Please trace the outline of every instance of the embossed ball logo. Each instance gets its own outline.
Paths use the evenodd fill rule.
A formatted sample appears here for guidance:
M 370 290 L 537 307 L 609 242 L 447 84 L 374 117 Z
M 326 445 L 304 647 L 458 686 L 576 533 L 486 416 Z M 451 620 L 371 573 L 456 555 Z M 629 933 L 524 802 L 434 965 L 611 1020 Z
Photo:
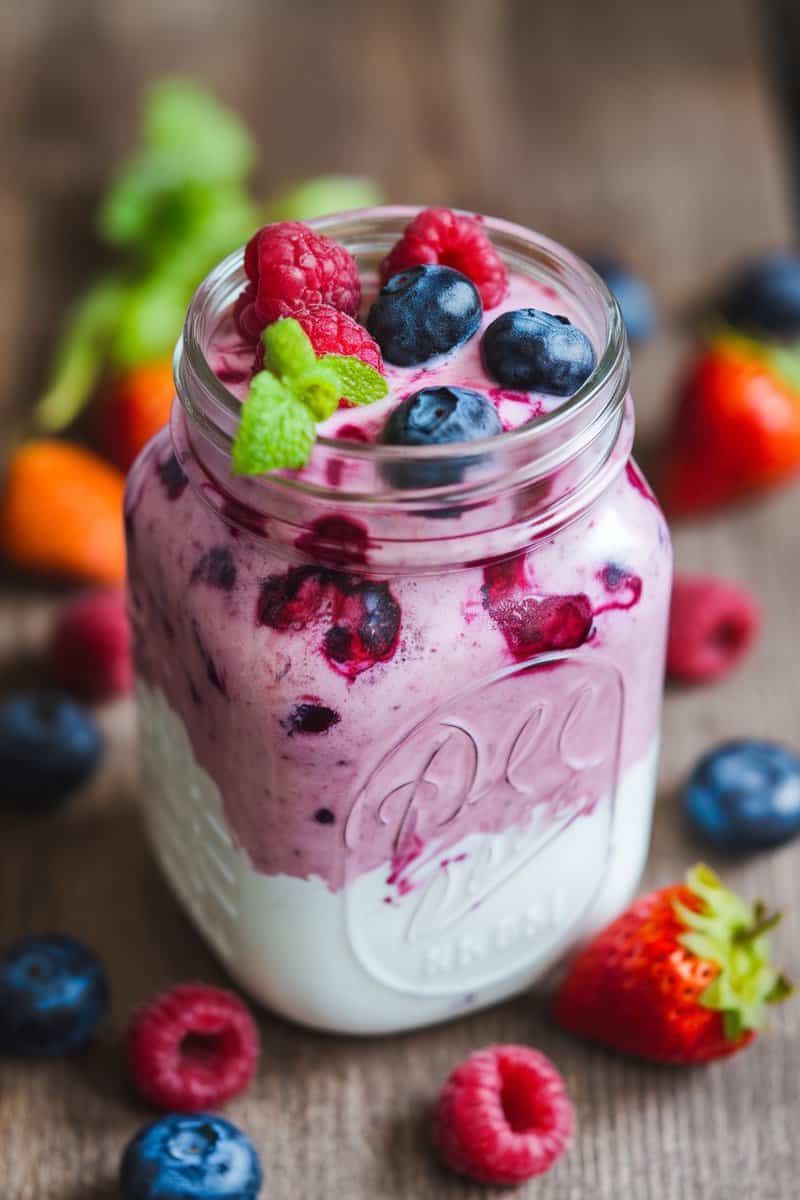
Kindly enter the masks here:
M 604 878 L 610 852 L 623 706 L 623 684 L 617 669 L 599 659 L 587 661 L 567 652 L 511 667 L 446 701 L 402 737 L 373 768 L 351 808 L 344 835 L 350 848 L 368 838 L 390 864 L 381 877 L 354 873 L 346 889 L 349 939 L 364 969 L 387 986 L 415 993 L 448 993 L 493 983 L 527 967 L 533 971 L 555 953 L 591 904 Z

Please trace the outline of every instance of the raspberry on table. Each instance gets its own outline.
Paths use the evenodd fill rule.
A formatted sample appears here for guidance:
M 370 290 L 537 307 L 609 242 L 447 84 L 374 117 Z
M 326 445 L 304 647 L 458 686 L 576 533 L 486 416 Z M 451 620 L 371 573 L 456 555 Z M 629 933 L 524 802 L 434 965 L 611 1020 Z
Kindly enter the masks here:
M 50 647 L 50 658 L 56 682 L 68 692 L 88 700 L 100 700 L 128 693 L 133 687 L 133 669 L 129 630 L 123 592 L 100 590 L 85 593 L 68 602 L 57 616 Z
M 327 304 L 287 306 L 283 301 L 268 302 L 264 309 L 268 325 L 286 316 L 294 317 L 307 335 L 318 357 L 328 354 L 338 354 L 358 357 L 381 374 L 385 372 L 380 347 L 367 330 L 349 315 Z M 264 343 L 259 339 L 255 354 L 254 373 L 264 368 Z
M 507 291 L 508 275 L 504 262 L 478 220 L 445 208 L 429 208 L 419 213 L 407 227 L 403 235 L 383 261 L 380 268 L 381 284 L 399 272 L 419 264 L 437 264 L 454 268 L 472 280 L 478 289 L 485 309 L 498 305 Z
M 344 247 L 330 239 L 316 233 L 302 223 L 287 221 L 265 226 L 252 237 L 245 250 L 244 265 L 250 284 L 238 299 L 235 309 L 236 323 L 243 333 L 255 336 L 268 324 L 270 307 L 279 301 L 291 306 L 330 305 L 353 317 L 359 312 L 361 285 L 356 261 Z
M 757 603 L 746 589 L 737 584 L 710 576 L 696 576 L 678 575 L 673 583 L 667 654 L 667 672 L 671 678 L 689 683 L 711 682 L 722 678 L 739 663 L 753 645 L 760 630 L 761 618 Z
M 497 1045 L 473 1053 L 451 1073 L 440 1094 L 435 1115 L 434 1136 L 441 1157 L 448 1167 L 481 1183 L 512 1185 L 544 1173 L 562 1156 L 571 1139 L 574 1125 L 573 1110 L 561 1075 L 543 1053 L 520 1045 Z
M 232 993 L 200 984 L 180 985 L 157 997 L 138 1012 L 127 1033 L 127 1058 L 132 1079 L 141 1096 L 158 1108 L 181 1112 L 196 1112 L 219 1105 L 244 1091 L 254 1077 L 259 1055 L 259 1036 L 253 1019 L 245 1003 Z

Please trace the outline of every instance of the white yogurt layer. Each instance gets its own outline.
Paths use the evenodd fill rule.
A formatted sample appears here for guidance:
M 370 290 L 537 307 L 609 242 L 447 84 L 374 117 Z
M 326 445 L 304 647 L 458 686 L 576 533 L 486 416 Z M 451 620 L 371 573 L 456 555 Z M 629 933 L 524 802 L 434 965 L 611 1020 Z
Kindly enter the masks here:
M 658 746 L 655 738 L 645 757 L 623 772 L 614 788 L 584 813 L 534 810 L 529 822 L 495 834 L 472 834 L 444 850 L 429 841 L 408 864 L 389 863 L 357 876 L 335 893 L 321 879 L 259 874 L 229 834 L 217 785 L 195 759 L 187 729 L 160 691 L 139 683 L 139 701 L 146 780 L 147 821 L 154 848 L 165 873 L 197 925 L 233 975 L 256 999 L 294 1020 L 322 1029 L 370 1035 L 423 1025 L 480 1008 L 533 984 L 575 945 L 618 913 L 633 895 L 646 861 L 655 791 Z

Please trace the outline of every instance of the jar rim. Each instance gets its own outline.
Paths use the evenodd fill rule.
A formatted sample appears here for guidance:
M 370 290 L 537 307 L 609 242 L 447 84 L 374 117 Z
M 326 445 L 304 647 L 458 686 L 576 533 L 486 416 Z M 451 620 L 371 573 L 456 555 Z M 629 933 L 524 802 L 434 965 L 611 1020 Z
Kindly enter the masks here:
M 597 301 L 605 325 L 603 349 L 598 351 L 595 369 L 578 390 L 555 408 L 514 429 L 469 443 L 469 455 L 490 455 L 493 460 L 512 450 L 534 461 L 555 432 L 563 435 L 564 458 L 568 458 L 571 426 L 585 430 L 580 417 L 592 410 L 602 393 L 611 390 L 611 408 L 620 407 L 629 385 L 630 367 L 626 333 L 619 306 L 605 283 L 588 264 L 557 242 L 517 224 L 499 218 L 480 217 L 481 223 L 506 262 L 530 273 L 532 253 L 544 279 L 577 298 L 577 289 L 583 289 Z M 242 247 L 228 255 L 200 284 L 190 304 L 181 336 L 176 347 L 174 365 L 178 396 L 190 416 L 199 421 L 218 448 L 229 452 L 242 404 L 212 370 L 203 347 L 204 318 L 211 299 L 223 290 L 228 296 L 245 285 Z M 393 236 L 422 210 L 420 206 L 395 205 L 348 211 L 310 220 L 306 223 L 319 234 L 344 241 L 358 258 L 358 239 L 373 241 L 380 230 L 391 228 Z M 357 462 L 375 464 L 436 461 L 442 464 L 463 458 L 466 443 L 406 447 L 319 435 L 314 447 Z M 319 484 L 304 481 L 301 472 L 288 477 L 278 473 L 252 477 L 254 481 L 289 486 L 292 490 L 320 492 Z M 204 403 L 198 406 L 187 395 L 189 383 L 202 391 Z M 331 488 L 331 493 L 341 497 L 339 489 Z M 442 489 L 420 489 L 429 492 Z

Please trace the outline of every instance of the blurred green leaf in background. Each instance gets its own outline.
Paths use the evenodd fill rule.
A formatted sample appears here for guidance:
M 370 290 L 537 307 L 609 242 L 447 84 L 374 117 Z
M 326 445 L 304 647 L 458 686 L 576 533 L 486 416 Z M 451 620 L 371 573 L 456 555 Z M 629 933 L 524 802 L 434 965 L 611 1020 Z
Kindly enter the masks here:
M 321 176 L 286 187 L 260 205 L 249 192 L 248 178 L 256 160 L 256 146 L 241 120 L 191 80 L 165 79 L 152 86 L 145 99 L 138 147 L 111 182 L 99 209 L 98 228 L 101 238 L 117 252 L 119 266 L 96 281 L 69 314 L 54 356 L 50 381 L 34 412 L 36 428 L 49 433 L 65 430 L 83 410 L 102 378 L 169 355 L 179 334 L 187 306 L 197 285 L 222 258 L 244 243 L 261 224 L 284 219 L 306 220 L 327 213 L 379 203 L 381 193 L 370 180 L 342 175 Z

